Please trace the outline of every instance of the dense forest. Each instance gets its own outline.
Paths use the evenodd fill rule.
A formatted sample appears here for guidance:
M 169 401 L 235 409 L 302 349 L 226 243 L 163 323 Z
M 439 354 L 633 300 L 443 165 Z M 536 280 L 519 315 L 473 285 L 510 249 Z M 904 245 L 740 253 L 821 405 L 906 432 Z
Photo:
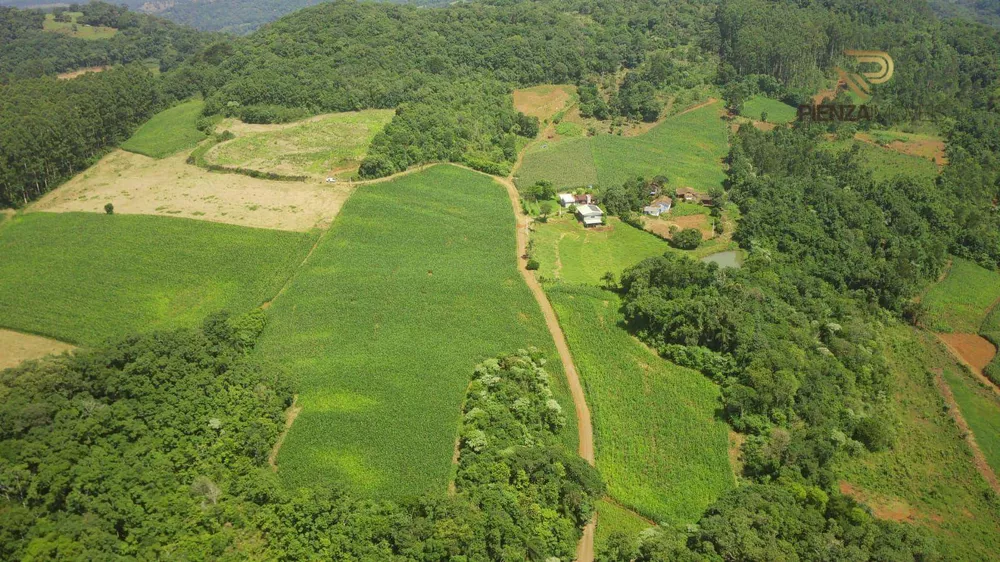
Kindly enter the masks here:
M 266 463 L 293 395 L 293 382 L 280 366 L 259 364 L 248 355 L 265 323 L 263 311 L 241 316 L 213 315 L 202 328 L 130 337 L 98 350 L 0 371 L 0 556 L 4 559 L 107 559 L 157 556 L 188 559 L 294 560 L 313 559 L 373 560 L 524 560 L 569 559 L 603 486 L 595 470 L 561 445 L 557 435 L 566 418 L 552 398 L 542 356 L 528 351 L 492 359 L 475 368 L 465 409 L 455 496 L 415 498 L 404 505 L 357 498 L 338 490 L 285 490 Z

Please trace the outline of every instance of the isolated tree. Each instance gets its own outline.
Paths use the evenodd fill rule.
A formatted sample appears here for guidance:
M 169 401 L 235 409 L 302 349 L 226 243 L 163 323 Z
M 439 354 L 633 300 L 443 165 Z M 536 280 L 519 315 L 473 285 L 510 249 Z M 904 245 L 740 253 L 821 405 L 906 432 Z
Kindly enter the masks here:
M 693 250 L 699 247 L 703 238 L 702 232 L 695 228 L 687 228 L 680 231 L 673 236 L 672 241 L 677 248 L 685 250 Z
M 616 276 L 612 271 L 607 271 L 602 275 L 601 279 L 603 288 L 610 290 L 614 290 L 618 288 Z
M 539 207 L 540 215 L 546 219 L 553 211 L 555 206 L 553 202 L 548 200 L 540 202 Z

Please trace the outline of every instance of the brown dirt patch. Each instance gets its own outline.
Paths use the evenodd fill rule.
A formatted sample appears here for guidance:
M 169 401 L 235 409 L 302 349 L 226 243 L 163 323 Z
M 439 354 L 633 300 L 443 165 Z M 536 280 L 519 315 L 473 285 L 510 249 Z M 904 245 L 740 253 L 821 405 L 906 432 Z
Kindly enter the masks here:
M 776 126 L 776 124 L 769 122 L 757 121 L 753 121 L 753 126 L 762 131 L 769 131 L 773 130 Z
M 901 140 L 895 140 L 886 145 L 878 145 L 870 134 L 864 133 L 856 133 L 855 138 L 862 141 L 879 146 L 904 154 L 930 160 L 936 163 L 940 166 L 945 166 L 948 162 L 945 152 L 945 144 L 944 140 L 938 139 L 913 139 L 905 141 Z
M 75 349 L 74 345 L 38 336 L 0 329 L 0 370 L 15 367 L 25 361 L 41 358 L 51 354 L 58 354 Z
M 833 88 L 822 90 L 813 96 L 813 104 L 821 104 L 824 99 L 835 99 L 838 94 L 842 89 L 846 89 L 846 84 L 840 81 L 839 80 Z
M 529 116 L 538 117 L 540 121 L 551 118 L 564 108 L 571 98 L 574 87 L 566 85 L 546 85 L 525 89 L 515 90 L 513 94 L 515 108 Z
M 671 238 L 670 230 L 671 226 L 675 226 L 679 231 L 688 228 L 695 228 L 701 231 L 705 241 L 714 238 L 714 232 L 707 215 L 691 215 L 679 217 L 672 217 L 668 214 L 658 218 L 644 217 L 643 220 L 646 230 L 658 235 L 666 240 Z
M 958 333 L 946 334 L 942 333 L 936 335 L 967 364 L 975 371 L 981 374 L 997 354 L 997 348 L 989 341 L 976 334 Z
M 921 514 L 901 499 L 883 496 L 865 491 L 845 481 L 839 481 L 839 488 L 840 492 L 871 508 L 877 518 L 897 522 L 916 522 Z
M 174 216 L 253 227 L 295 231 L 306 231 L 317 226 L 326 226 L 331 222 L 354 189 L 350 183 L 326 184 L 319 180 L 310 182 L 281 182 L 258 179 L 236 174 L 212 173 L 185 162 L 187 155 L 183 153 L 159 160 L 117 149 L 89 169 L 45 196 L 31 207 L 32 211 L 63 212 L 103 212 L 104 203 L 114 203 L 116 213 Z
M 68 72 L 60 73 L 56 77 L 61 80 L 68 80 L 73 79 L 88 73 L 99 73 L 110 69 L 110 66 L 93 66 Z
M 742 474 L 743 467 L 743 463 L 741 455 L 741 449 L 746 439 L 745 435 L 729 429 L 728 453 L 729 461 L 735 478 L 739 478 Z
M 273 447 L 268 459 L 268 463 L 273 471 L 277 473 L 278 467 L 276 461 L 282 445 L 289 431 L 297 417 L 302 412 L 302 407 L 297 404 L 298 395 L 293 398 L 293 402 L 285 413 L 285 424 L 283 429 Z

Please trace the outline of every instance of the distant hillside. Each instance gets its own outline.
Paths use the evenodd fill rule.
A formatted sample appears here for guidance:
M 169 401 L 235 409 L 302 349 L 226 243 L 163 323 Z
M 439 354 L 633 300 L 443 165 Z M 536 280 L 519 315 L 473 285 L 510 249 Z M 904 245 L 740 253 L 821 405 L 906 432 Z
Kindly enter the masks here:
M 977 21 L 991 26 L 1000 29 L 1000 0 L 930 0 L 930 5 L 938 15 L 948 18 L 959 18 Z

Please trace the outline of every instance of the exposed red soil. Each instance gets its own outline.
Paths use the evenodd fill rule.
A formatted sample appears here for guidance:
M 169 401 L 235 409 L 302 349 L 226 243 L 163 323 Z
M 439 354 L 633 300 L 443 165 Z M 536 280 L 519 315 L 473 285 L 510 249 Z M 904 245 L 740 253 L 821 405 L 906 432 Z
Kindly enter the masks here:
M 714 232 L 707 215 L 691 215 L 679 217 L 670 217 L 668 213 L 665 219 L 661 220 L 655 219 L 646 219 L 644 223 L 647 230 L 656 234 L 665 239 L 670 239 L 671 235 L 670 230 L 671 226 L 676 226 L 679 231 L 688 228 L 695 228 L 701 231 L 705 241 L 714 238 Z
M 858 140 L 879 146 L 904 154 L 930 160 L 942 167 L 948 163 L 945 153 L 945 144 L 944 140 L 936 140 L 924 139 L 904 141 L 900 140 L 895 140 L 886 145 L 878 145 L 870 134 L 864 133 L 857 133 L 854 137 Z
M 997 354 L 997 349 L 991 342 L 976 334 L 959 333 L 945 334 L 936 334 L 942 341 L 974 371 L 982 375 L 984 370 Z
M 839 488 L 840 492 L 871 508 L 872 512 L 880 519 L 897 522 L 915 522 L 921 518 L 921 514 L 901 499 L 882 496 L 867 492 L 845 481 L 839 481 Z

